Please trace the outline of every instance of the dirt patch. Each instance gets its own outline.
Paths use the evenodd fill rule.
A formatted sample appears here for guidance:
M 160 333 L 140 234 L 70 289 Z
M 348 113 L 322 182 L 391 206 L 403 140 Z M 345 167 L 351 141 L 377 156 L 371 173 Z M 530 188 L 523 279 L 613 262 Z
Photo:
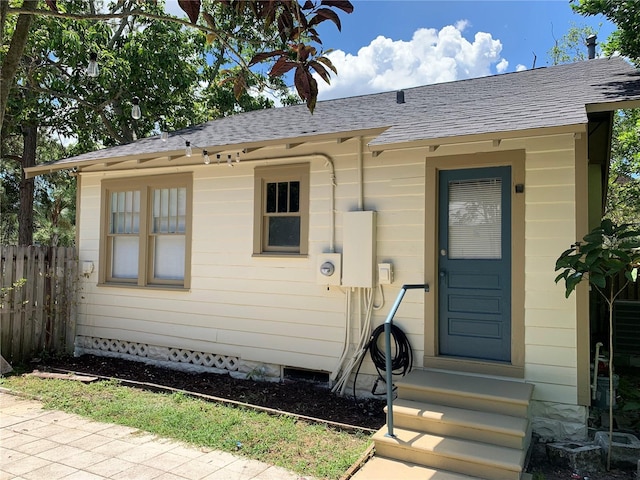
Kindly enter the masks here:
M 274 383 L 235 379 L 228 375 L 209 373 L 189 373 L 116 358 L 84 355 L 76 358 L 70 357 L 48 359 L 45 364 L 33 365 L 41 370 L 58 368 L 74 372 L 156 384 L 269 408 L 277 410 L 370 429 L 378 429 L 385 424 L 385 416 L 383 410 L 385 403 L 384 398 L 355 401 L 352 397 L 341 397 L 333 394 L 325 387 L 305 382 L 292 382 Z M 615 480 L 636 480 L 636 469 L 622 470 L 618 469 L 607 472 L 574 472 L 570 469 L 549 462 L 544 445 L 538 444 L 533 448 L 528 470 L 535 480 Z
M 336 396 L 328 388 L 316 384 L 304 382 L 288 382 L 276 383 L 237 379 L 228 375 L 212 373 L 191 373 L 148 365 L 144 363 L 108 357 L 99 357 L 91 355 L 85 355 L 76 358 L 70 357 L 50 359 L 43 365 L 33 368 L 48 369 L 57 368 L 75 372 L 141 382 L 145 382 L 260 406 L 334 422 L 378 430 L 386 422 L 383 408 L 385 404 L 383 398 L 353 401 L 353 398 Z

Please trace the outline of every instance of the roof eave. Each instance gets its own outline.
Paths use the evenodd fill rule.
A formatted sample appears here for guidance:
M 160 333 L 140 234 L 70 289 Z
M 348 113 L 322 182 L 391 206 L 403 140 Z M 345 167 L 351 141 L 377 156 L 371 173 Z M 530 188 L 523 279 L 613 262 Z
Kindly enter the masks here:
M 103 158 L 102 157 L 77 161 L 69 160 L 29 167 L 24 169 L 26 178 L 31 178 L 41 175 L 63 170 L 81 169 L 85 167 L 92 167 L 102 164 L 107 167 L 120 163 L 136 161 L 140 164 L 165 159 L 169 162 L 186 157 L 183 150 L 172 150 L 170 151 L 161 151 L 132 155 L 118 156 Z M 336 132 L 315 135 L 311 135 L 238 144 L 203 146 L 197 146 L 198 150 L 207 150 L 210 156 L 218 153 L 234 151 L 254 151 L 265 147 L 297 145 L 310 142 L 314 142 L 335 140 L 339 142 L 358 136 L 378 136 L 390 127 L 379 127 L 370 129 Z M 189 164 L 198 165 L 202 162 L 194 154 L 194 161 Z
M 370 152 L 376 153 L 380 153 L 386 150 L 394 150 L 410 148 L 418 148 L 425 147 L 434 150 L 441 146 L 499 140 L 562 134 L 567 133 L 582 133 L 586 132 L 587 123 L 569 124 L 571 125 L 542 127 L 519 130 L 490 132 L 475 134 L 415 140 L 403 142 L 375 143 L 375 140 L 367 145 Z
M 640 98 L 635 100 L 627 100 L 611 102 L 588 104 L 586 105 L 586 109 L 588 113 L 595 112 L 607 112 L 622 109 L 640 108 Z

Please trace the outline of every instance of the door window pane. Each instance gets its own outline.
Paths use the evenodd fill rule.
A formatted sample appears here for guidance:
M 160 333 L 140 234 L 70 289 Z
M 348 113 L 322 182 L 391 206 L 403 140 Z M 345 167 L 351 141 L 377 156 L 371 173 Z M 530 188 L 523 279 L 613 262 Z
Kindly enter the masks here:
M 502 258 L 501 243 L 501 178 L 471 180 L 449 182 L 448 228 L 449 232 L 449 259 L 498 259 Z

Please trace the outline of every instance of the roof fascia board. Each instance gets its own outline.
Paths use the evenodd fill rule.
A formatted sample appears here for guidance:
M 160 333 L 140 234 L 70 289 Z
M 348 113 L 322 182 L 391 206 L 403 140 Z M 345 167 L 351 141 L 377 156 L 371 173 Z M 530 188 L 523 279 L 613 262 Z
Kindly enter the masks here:
M 75 168 L 94 167 L 102 164 L 106 170 L 111 165 L 132 161 L 136 161 L 141 165 L 156 160 L 175 160 L 184 156 L 184 152 L 180 150 L 146 153 L 134 155 L 92 159 L 77 161 L 72 160 L 64 162 L 39 165 L 26 168 L 25 173 L 26 178 L 32 178 L 36 176 L 62 170 L 67 170 Z M 373 129 L 346 131 L 311 136 L 295 137 L 239 144 L 218 145 L 206 147 L 196 147 L 200 150 L 207 150 L 210 155 L 227 151 L 245 151 L 249 153 L 265 147 L 275 146 L 300 145 L 307 143 L 327 141 L 335 141 L 339 139 L 352 138 L 360 136 L 378 136 L 390 127 L 379 127 Z
M 557 127 L 545 127 L 523 130 L 503 132 L 494 132 L 479 134 L 419 140 L 400 143 L 376 144 L 368 144 L 369 152 L 381 152 L 387 150 L 396 150 L 410 148 L 431 147 L 431 151 L 434 151 L 441 146 L 489 141 L 494 142 L 509 139 L 535 137 L 568 133 L 583 133 L 587 131 L 587 124 L 575 124 Z
M 640 108 L 640 100 L 626 100 L 624 101 L 610 102 L 604 103 L 590 104 L 586 105 L 586 109 L 588 113 L 595 112 L 615 111 L 616 110 L 623 109 Z
M 44 174 L 52 173 L 57 171 L 96 166 L 102 164 L 106 168 L 119 164 L 134 161 L 141 163 L 157 160 L 171 160 L 185 155 L 181 152 L 167 152 L 167 154 L 161 156 L 157 156 L 158 151 L 154 156 L 144 155 L 145 154 L 108 158 L 100 158 L 78 161 L 72 161 L 57 163 L 38 165 L 24 169 L 26 178 L 32 178 Z

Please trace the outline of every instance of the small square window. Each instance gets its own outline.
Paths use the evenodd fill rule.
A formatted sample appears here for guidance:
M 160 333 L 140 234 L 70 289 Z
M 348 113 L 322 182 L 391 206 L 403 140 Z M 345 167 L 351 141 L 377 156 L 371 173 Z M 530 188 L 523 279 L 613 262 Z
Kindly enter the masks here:
M 255 191 L 254 254 L 267 254 L 271 253 L 296 254 L 306 255 L 308 251 L 309 164 L 296 164 L 279 166 L 255 168 Z

